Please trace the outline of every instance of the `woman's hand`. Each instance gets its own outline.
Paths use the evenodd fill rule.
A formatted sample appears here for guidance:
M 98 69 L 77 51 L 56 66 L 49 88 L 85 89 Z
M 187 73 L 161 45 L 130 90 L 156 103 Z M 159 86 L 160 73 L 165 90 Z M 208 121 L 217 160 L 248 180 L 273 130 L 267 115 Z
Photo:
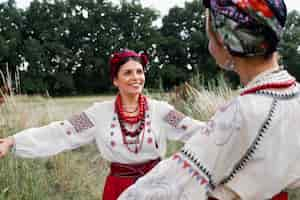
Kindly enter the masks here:
M 0 159 L 7 155 L 7 154 L 12 146 L 13 146 L 15 142 L 14 141 L 13 137 L 6 137 L 8 138 L 0 139 Z

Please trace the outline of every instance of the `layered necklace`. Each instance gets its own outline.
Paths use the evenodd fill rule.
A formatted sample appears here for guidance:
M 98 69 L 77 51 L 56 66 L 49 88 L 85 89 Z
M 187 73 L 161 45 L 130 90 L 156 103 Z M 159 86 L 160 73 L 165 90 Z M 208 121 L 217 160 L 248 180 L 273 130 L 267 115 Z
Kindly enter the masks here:
M 118 118 L 121 130 L 123 142 L 124 143 L 126 147 L 130 152 L 137 153 L 141 150 L 144 138 L 145 118 L 147 105 L 147 101 L 145 96 L 141 95 L 139 95 L 138 100 L 138 106 L 136 110 L 135 111 L 127 112 L 124 109 L 122 104 L 120 95 L 118 95 L 115 102 L 115 110 L 118 116 Z M 132 125 L 138 124 L 139 123 L 138 127 L 134 130 L 132 131 L 128 130 L 125 126 L 125 123 Z M 138 114 L 135 116 L 129 116 L 125 113 L 133 113 L 137 111 L 138 109 Z M 141 139 L 140 141 L 140 135 L 142 132 Z M 133 143 L 134 147 L 132 148 Z

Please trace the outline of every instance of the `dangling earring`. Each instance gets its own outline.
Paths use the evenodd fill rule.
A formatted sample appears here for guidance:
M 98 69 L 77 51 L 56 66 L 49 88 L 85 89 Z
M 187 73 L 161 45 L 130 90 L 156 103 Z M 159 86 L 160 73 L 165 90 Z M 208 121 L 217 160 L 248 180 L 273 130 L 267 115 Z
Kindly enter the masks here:
M 227 59 L 224 65 L 222 65 L 222 68 L 229 71 L 234 71 L 235 67 L 235 63 L 232 57 L 231 57 Z

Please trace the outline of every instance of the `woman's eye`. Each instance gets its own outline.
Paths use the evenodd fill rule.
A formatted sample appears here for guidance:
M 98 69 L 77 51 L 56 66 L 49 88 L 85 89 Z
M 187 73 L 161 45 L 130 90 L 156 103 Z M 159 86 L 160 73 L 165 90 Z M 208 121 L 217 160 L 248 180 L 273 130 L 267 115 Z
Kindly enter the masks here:
M 142 70 L 137 70 L 137 74 L 143 74 L 145 72 Z
M 130 75 L 131 73 L 131 71 L 126 71 L 125 70 L 124 75 Z

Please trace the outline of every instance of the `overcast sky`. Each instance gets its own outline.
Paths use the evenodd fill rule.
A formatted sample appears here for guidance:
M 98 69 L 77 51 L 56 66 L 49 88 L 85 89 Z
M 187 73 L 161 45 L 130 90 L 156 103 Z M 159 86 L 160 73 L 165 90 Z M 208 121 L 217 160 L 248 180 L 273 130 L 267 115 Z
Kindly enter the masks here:
M 175 6 L 175 5 L 179 6 L 183 6 L 186 0 L 141 0 L 145 7 L 151 7 L 156 9 L 160 11 L 162 15 L 164 15 L 168 13 L 168 9 Z M 300 1 L 298 0 L 285 0 L 286 4 L 287 4 L 288 10 L 296 9 L 300 11 Z M 19 7 L 24 8 L 28 7 L 31 1 L 32 0 L 16 0 L 18 8 Z M 117 3 L 120 0 L 110 0 Z M 7 0 L 0 0 L 0 2 L 4 2 Z M 192 0 L 188 0 L 186 1 L 190 1 Z

